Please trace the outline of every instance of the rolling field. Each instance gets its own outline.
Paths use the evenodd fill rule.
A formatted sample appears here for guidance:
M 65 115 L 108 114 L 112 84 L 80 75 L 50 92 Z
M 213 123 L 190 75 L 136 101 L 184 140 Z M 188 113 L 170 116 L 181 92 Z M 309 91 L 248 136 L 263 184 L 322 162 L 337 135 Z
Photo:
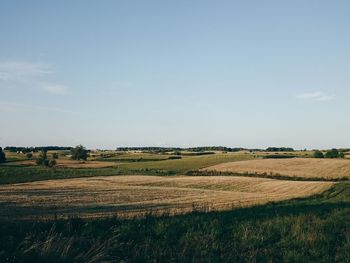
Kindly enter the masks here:
M 284 176 L 308 178 L 338 179 L 345 178 L 350 178 L 350 161 L 341 159 L 325 159 L 303 158 L 293 158 L 291 159 L 260 159 L 245 161 L 223 163 L 202 169 L 202 171 L 208 171 L 229 172 L 243 174 L 247 173 L 250 174 L 276 176 Z
M 218 152 L 209 155 L 182 155 L 180 159 L 168 159 L 169 154 L 130 152 L 121 153 L 96 151 L 87 161 L 71 161 L 67 152 L 59 152 L 58 166 L 51 168 L 37 165 L 22 154 L 11 154 L 9 163 L 0 164 L 0 262 L 198 262 L 350 262 L 350 227 L 348 218 L 350 213 L 350 182 L 331 182 L 322 180 L 347 175 L 349 160 L 338 160 L 305 158 L 285 159 L 262 159 L 269 155 L 287 155 L 291 153 L 243 152 L 226 153 Z M 253 173 L 245 177 L 246 169 L 238 176 L 219 175 L 212 172 L 212 167 L 230 167 L 236 164 L 240 167 L 254 168 Z M 293 155 L 306 156 L 308 152 L 294 152 Z M 278 177 L 279 172 L 283 176 L 287 170 L 289 178 Z M 203 175 L 189 176 L 193 171 Z M 295 175 L 303 177 L 303 181 L 298 181 Z M 267 174 L 277 178 L 262 178 Z
M 230 162 L 237 161 L 253 159 L 255 155 L 248 154 L 239 153 L 229 153 L 225 154 L 221 153 L 211 154 L 213 155 L 195 156 L 186 156 L 181 159 L 173 160 L 166 160 L 153 162 L 135 163 L 122 163 L 118 165 L 118 168 L 125 170 L 131 170 L 135 171 L 140 170 L 157 170 L 170 171 L 177 174 L 185 173 L 191 170 L 199 169 L 201 168 L 226 162 Z
M 207 210 L 221 210 L 244 207 L 266 203 L 270 201 L 278 201 L 292 198 L 309 196 L 324 191 L 334 184 L 329 182 L 299 182 L 258 178 L 217 176 L 218 177 L 201 177 L 177 176 L 171 177 L 149 176 L 113 176 L 101 177 L 55 180 L 0 186 L 0 214 L 3 219 L 23 219 L 65 217 L 71 216 L 88 217 L 99 217 L 115 215 L 124 216 L 144 215 L 150 212 L 159 213 L 180 214 L 191 211 L 195 208 Z
M 20 183 L 53 179 L 62 179 L 82 177 L 118 175 L 131 175 L 135 174 L 156 175 L 183 175 L 190 171 L 225 162 L 229 162 L 236 161 L 254 159 L 254 155 L 243 153 L 226 153 L 228 154 L 218 153 L 209 155 L 195 156 L 186 156 L 181 159 L 149 161 L 130 162 L 130 158 L 135 159 L 135 154 L 140 158 L 147 159 L 150 155 L 146 153 L 126 153 L 123 158 L 129 159 L 128 161 L 113 161 L 109 158 L 104 158 L 103 161 L 97 161 L 93 158 L 87 161 L 74 161 L 69 159 L 61 154 L 57 161 L 58 165 L 54 168 L 49 168 L 36 165 L 34 160 L 23 160 L 23 156 L 15 154 L 12 156 L 17 156 L 21 158 L 7 163 L 0 164 L 0 184 Z M 163 158 L 164 154 L 158 155 Z M 154 158 L 153 153 L 152 158 Z

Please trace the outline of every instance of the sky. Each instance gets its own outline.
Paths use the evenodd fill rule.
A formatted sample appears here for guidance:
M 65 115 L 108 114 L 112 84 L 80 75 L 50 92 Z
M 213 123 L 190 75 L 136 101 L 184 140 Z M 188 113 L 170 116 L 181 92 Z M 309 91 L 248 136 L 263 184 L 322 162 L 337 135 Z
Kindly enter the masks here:
M 350 147 L 350 28 L 350 1 L 299 0 L 293 1 L 208 1 L 204 0 L 168 1 L 96 1 L 23 1 L 1 0 L 0 5 L 0 146 L 38 146 L 48 145 L 71 146 L 82 144 L 88 148 L 111 149 L 123 146 L 175 146 L 182 147 L 219 145 L 231 147 L 264 148 L 270 146 L 281 146 L 302 149 Z

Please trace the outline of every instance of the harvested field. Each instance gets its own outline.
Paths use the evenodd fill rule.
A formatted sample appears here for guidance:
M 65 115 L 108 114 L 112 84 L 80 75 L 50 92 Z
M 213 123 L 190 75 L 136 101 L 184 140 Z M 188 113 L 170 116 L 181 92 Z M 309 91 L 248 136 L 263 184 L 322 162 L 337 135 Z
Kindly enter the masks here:
M 350 179 L 350 161 L 345 159 L 325 159 L 303 158 L 294 158 L 292 159 L 261 159 L 224 163 L 212 166 L 202 169 L 202 171 L 218 171 L 222 172 L 245 173 L 263 175 L 279 176 L 277 175 L 294 177 L 313 178 L 338 179 L 346 177 Z
M 190 177 L 186 176 L 167 177 L 151 176 L 110 176 L 106 177 L 98 177 L 44 181 L 0 186 L 0 218 L 22 219 L 64 217 L 70 216 L 89 217 L 97 217 L 115 215 L 126 217 L 145 214 L 151 211 L 155 213 L 167 212 L 171 214 L 177 214 L 192 211 L 194 207 L 219 210 L 242 207 L 299 197 L 309 196 L 324 191 L 334 183 L 328 182 L 302 182 L 245 177 L 217 176 L 213 177 L 203 176 Z

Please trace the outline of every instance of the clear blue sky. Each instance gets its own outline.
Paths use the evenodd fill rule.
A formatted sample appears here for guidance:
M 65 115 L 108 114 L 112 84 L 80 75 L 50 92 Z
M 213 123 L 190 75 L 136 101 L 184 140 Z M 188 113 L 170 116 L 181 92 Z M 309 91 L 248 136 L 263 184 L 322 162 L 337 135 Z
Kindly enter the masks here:
M 188 146 L 215 145 L 251 147 L 283 146 L 309 148 L 350 147 L 350 15 L 350 1 L 167 1 L 18 1 L 2 0 L 0 7 L 0 145 L 73 145 L 81 143 L 92 148 L 114 148 L 118 146 Z

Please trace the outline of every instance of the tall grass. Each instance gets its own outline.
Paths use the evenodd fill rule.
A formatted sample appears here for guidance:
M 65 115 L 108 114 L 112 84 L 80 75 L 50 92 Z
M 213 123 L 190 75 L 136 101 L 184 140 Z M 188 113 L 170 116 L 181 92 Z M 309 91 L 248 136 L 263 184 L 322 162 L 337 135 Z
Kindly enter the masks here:
M 72 219 L 64 221 L 58 220 L 47 222 L 9 222 L 4 221 L 0 223 L 0 262 L 117 262 L 258 262 L 350 262 L 350 183 L 339 183 L 324 193 L 313 197 L 226 212 L 196 213 L 173 217 L 165 216 L 159 217 L 149 216 L 132 220 L 124 220 L 116 218 L 100 220 L 90 220 Z

